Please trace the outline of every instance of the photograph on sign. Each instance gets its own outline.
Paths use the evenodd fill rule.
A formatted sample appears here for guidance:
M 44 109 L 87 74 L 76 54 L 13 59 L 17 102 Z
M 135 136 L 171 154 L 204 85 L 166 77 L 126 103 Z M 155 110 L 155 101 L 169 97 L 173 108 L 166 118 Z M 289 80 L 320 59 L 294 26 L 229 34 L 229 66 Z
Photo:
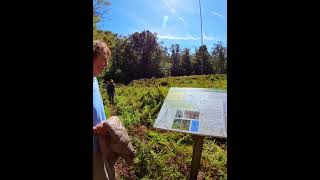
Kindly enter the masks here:
M 175 117 L 178 118 L 182 118 L 183 117 L 183 113 L 182 110 L 177 110 Z
M 184 114 L 186 115 L 184 116 L 185 118 L 194 119 L 199 119 L 199 116 L 200 112 L 198 111 L 190 111 L 186 110 Z
M 191 127 L 190 131 L 193 132 L 198 132 L 199 124 L 199 120 L 192 120 Z
M 174 119 L 172 127 L 173 129 L 177 129 L 182 130 L 189 131 L 190 127 L 190 120 L 186 119 Z

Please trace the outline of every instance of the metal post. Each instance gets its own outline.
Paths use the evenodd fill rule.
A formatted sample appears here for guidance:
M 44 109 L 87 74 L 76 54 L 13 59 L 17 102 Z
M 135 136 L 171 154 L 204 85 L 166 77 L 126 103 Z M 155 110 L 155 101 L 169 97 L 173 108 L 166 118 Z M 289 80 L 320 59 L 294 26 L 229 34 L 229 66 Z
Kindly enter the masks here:
M 202 19 L 201 8 L 201 4 L 200 0 L 199 0 L 200 14 L 201 29 L 201 45 L 203 45 L 203 40 L 202 27 Z M 203 53 L 202 55 L 202 70 L 201 74 L 203 74 L 203 68 L 204 70 L 203 65 Z
M 200 11 L 200 15 L 201 29 L 201 45 L 203 45 L 203 41 L 202 28 L 202 19 L 201 8 L 201 4 L 200 0 L 199 1 Z

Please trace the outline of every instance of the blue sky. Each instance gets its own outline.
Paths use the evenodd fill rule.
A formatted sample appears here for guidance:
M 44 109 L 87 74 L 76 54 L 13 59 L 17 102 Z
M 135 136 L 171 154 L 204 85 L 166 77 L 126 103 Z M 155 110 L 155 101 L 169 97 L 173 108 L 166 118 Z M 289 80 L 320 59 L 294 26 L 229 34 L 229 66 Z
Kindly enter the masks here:
M 180 44 L 180 49 L 188 48 L 194 53 L 194 46 L 199 47 L 201 43 L 200 14 L 199 5 L 199 0 L 110 0 L 109 14 L 107 14 L 105 19 L 99 24 L 99 29 L 108 30 L 121 35 L 126 35 L 126 36 L 135 32 L 140 32 L 146 29 L 158 33 L 158 42 L 163 41 L 164 45 L 169 48 L 171 44 L 176 43 Z M 227 37 L 227 0 L 201 0 L 204 44 L 208 45 L 207 46 L 210 53 L 215 42 L 222 41 L 226 47 Z

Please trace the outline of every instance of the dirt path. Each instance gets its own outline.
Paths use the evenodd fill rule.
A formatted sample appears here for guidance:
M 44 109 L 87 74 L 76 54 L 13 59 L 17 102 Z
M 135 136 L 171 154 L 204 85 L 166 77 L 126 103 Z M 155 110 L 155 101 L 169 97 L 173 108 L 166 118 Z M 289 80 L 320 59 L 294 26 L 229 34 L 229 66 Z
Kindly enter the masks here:
M 117 116 L 118 109 L 117 108 L 117 107 L 111 104 L 110 105 L 110 110 L 111 116 Z

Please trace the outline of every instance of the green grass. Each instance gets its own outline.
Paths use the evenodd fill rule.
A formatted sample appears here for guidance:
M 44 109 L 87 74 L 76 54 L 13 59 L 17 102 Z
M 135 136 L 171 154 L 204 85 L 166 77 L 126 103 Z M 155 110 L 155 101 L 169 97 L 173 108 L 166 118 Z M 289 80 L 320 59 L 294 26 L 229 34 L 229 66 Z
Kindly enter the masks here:
M 208 88 L 227 89 L 227 75 L 197 75 L 193 76 L 189 76 L 162 78 L 156 79 L 157 78 L 136 80 L 127 85 L 117 85 L 116 91 L 115 106 L 117 110 L 117 114 L 127 129 L 134 147 L 137 151 L 137 155 L 135 159 L 134 167 L 130 167 L 127 173 L 119 172 L 120 175 L 127 174 L 121 177 L 125 179 L 130 173 L 130 178 L 143 179 L 185 179 L 190 170 L 192 154 L 192 147 L 193 141 L 190 135 L 174 132 L 157 130 L 152 127 L 170 87 L 187 87 Z M 227 179 L 227 144 L 226 140 L 217 140 L 207 137 L 204 141 L 200 173 L 203 179 Z M 101 92 L 105 102 L 107 115 L 110 116 L 112 112 L 109 107 L 105 88 L 101 86 Z

